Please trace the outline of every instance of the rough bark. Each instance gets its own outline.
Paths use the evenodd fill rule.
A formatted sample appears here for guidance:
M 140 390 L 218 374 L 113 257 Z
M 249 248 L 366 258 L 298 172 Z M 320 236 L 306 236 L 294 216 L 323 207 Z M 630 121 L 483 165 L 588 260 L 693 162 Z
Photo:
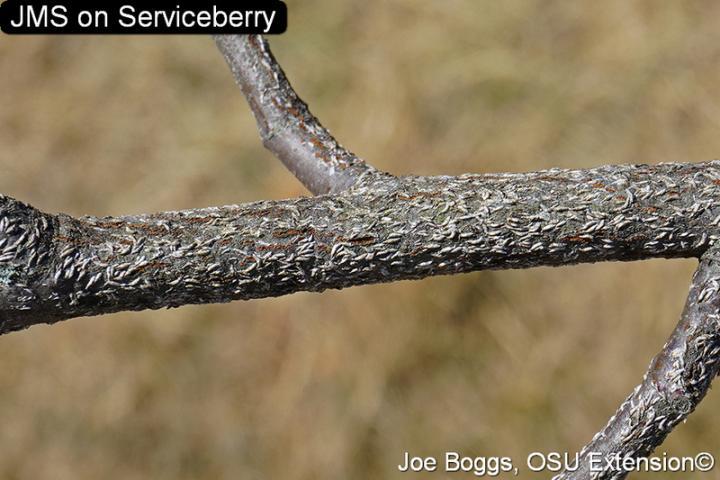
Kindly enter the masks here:
M 321 194 L 340 191 L 350 187 L 360 178 L 376 171 L 361 159 L 341 146 L 310 112 L 307 106 L 294 91 L 281 68 L 276 61 L 265 39 L 257 35 L 244 36 L 232 35 L 214 36 L 216 44 L 223 55 L 254 114 L 264 145 L 279 158 L 292 173 L 314 194 Z
M 720 162 L 693 164 L 671 164 L 603 167 L 586 170 L 551 170 L 525 174 L 468 175 L 457 177 L 408 177 L 376 176 L 340 194 L 197 210 L 112 218 L 73 218 L 63 215 L 47 215 L 4 196 L 0 202 L 0 333 L 23 328 L 32 324 L 125 310 L 136 310 L 274 296 L 292 293 L 480 270 L 664 257 L 698 257 L 717 238 L 720 215 Z
M 642 382 L 625 401 L 603 430 L 581 451 L 577 469 L 555 476 L 555 480 L 620 479 L 627 477 L 628 471 L 620 461 L 625 458 L 636 459 L 650 455 L 655 448 L 661 444 L 669 433 L 692 412 L 704 397 L 720 368 L 720 249 L 716 246 L 707 251 L 703 256 L 693 278 L 692 285 L 680 321 L 661 352 L 653 360 Z
M 648 455 L 700 402 L 718 371 L 720 354 L 720 261 L 717 254 L 720 216 L 720 163 L 607 166 L 585 170 L 552 170 L 523 174 L 465 175 L 457 177 L 397 177 L 376 171 L 337 143 L 294 92 L 262 37 L 216 36 L 216 41 L 253 111 L 264 143 L 313 193 L 333 195 L 147 215 L 95 218 L 43 213 L 19 201 L 0 195 L 0 334 L 80 316 L 274 296 L 468 271 L 666 257 L 702 257 L 681 321 L 661 353 L 653 361 L 643 381 L 607 425 L 581 453 L 580 469 L 558 475 L 557 479 L 623 478 L 627 472 L 611 468 L 597 473 L 589 472 L 589 453 L 638 457 Z

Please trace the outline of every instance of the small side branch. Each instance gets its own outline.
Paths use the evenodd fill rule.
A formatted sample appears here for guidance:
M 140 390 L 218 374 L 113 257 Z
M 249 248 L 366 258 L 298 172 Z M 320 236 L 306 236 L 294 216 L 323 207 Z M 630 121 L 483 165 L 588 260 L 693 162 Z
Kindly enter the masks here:
M 361 159 L 341 146 L 310 112 L 306 104 L 298 97 L 271 52 L 267 41 L 259 35 L 242 36 L 236 35 L 214 36 L 217 45 L 231 69 L 235 79 L 246 98 L 254 114 L 265 147 L 278 157 L 293 174 L 314 194 L 336 193 L 354 185 L 361 176 L 374 170 Z
M 616 479 L 625 478 L 629 471 L 619 461 L 625 458 L 639 459 L 650 455 L 656 447 L 660 445 L 675 426 L 684 420 L 702 400 L 720 369 L 720 249 L 714 246 L 702 256 L 680 321 L 662 350 L 653 360 L 641 383 L 621 406 L 605 428 L 580 452 L 580 460 L 577 471 L 560 474 L 555 480 Z

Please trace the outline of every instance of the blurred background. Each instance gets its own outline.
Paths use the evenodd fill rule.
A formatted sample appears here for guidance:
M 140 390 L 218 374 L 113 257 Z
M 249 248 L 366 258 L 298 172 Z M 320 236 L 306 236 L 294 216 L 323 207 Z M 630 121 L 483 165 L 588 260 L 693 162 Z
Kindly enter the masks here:
M 0 338 L 0 479 L 299 479 L 442 478 L 398 473 L 403 452 L 441 456 L 445 451 L 512 456 L 521 467 L 531 451 L 575 451 L 600 429 L 640 378 L 678 319 L 695 261 L 654 261 L 480 273 L 220 305 L 77 319 L 51 327 L 41 326 Z M 289 0 L 290 28 L 270 43 L 296 89 L 339 140 L 378 167 L 399 174 L 443 174 L 589 167 L 603 164 L 709 160 L 720 157 L 720 2 L 712 0 L 663 1 L 433 0 Z M 261 147 L 252 116 L 213 42 L 208 37 L 1 37 L 0 46 L 0 191 L 54 213 L 109 215 L 182 209 L 306 195 L 304 189 Z M 712 391 L 687 423 L 680 426 L 659 451 L 681 456 L 706 451 L 720 456 L 720 394 Z M 633 478 L 718 479 L 716 473 L 638 475 Z M 548 478 L 524 471 L 519 478 Z

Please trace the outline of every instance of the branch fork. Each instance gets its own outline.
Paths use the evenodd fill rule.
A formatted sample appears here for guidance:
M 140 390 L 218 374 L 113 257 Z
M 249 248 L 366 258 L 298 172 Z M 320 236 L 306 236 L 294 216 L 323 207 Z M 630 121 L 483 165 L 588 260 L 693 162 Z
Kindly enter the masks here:
M 703 399 L 720 366 L 720 162 L 606 166 L 585 170 L 552 170 L 520 174 L 464 175 L 457 177 L 398 177 L 376 170 L 339 144 L 311 113 L 293 89 L 261 36 L 218 36 L 214 39 L 253 111 L 263 143 L 316 197 L 136 216 L 74 218 L 60 214 L 48 214 L 0 194 L 0 334 L 81 316 L 256 298 L 487 269 L 520 268 L 588 262 L 690 257 L 701 258 L 681 319 L 661 352 L 654 358 L 644 378 L 601 432 L 581 451 L 578 467 L 555 476 L 556 480 L 621 479 L 628 473 L 620 469 L 591 470 L 592 453 L 636 458 L 650 455 L 677 424 L 685 419 Z

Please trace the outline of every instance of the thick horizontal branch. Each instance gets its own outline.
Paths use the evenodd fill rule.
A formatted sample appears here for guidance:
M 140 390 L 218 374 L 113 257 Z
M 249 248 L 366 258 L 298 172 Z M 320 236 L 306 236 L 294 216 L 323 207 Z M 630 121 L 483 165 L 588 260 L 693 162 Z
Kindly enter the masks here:
M 654 358 L 642 382 L 621 406 L 605 428 L 581 451 L 578 465 L 573 466 L 572 470 L 556 476 L 555 480 L 624 479 L 636 461 L 651 454 L 665 439 L 669 433 L 693 411 L 704 397 L 720 368 L 720 251 L 716 246 L 704 253 L 694 277 L 685 307 L 678 325 L 660 353 Z
M 700 256 L 717 238 L 720 218 L 720 162 L 605 167 L 586 170 L 552 170 L 523 174 L 466 175 L 458 177 L 397 177 L 377 175 L 342 194 L 196 210 L 112 218 L 78 218 L 46 214 L 6 197 L 0 197 L 0 331 L 7 332 L 38 323 L 126 310 L 137 310 L 274 296 L 292 293 L 480 270 L 651 258 Z
M 298 97 L 271 52 L 267 41 L 259 35 L 222 35 L 214 37 L 216 44 L 223 55 L 254 114 L 264 145 L 281 160 L 290 171 L 314 194 L 336 193 L 350 187 L 362 177 L 375 170 L 358 157 L 341 146 L 310 112 L 306 104 Z

